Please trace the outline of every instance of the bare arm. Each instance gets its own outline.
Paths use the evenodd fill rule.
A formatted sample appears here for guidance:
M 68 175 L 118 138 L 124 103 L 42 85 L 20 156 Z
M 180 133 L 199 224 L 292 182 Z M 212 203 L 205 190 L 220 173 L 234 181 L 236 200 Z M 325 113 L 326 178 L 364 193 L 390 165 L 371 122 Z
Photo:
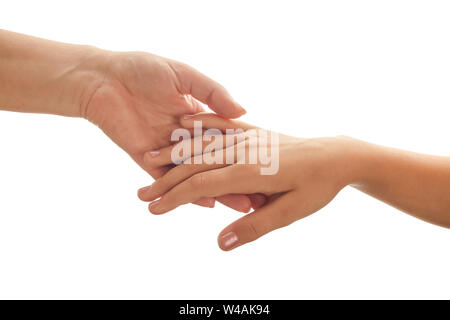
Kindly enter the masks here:
M 219 114 L 232 118 L 241 116 L 245 111 L 231 96 L 223 86 L 186 64 L 145 52 L 114 52 L 83 45 L 76 45 L 47 40 L 3 30 L 0 30 L 0 110 L 23 112 L 45 113 L 85 118 L 97 125 L 118 145 L 128 153 L 144 170 L 154 177 L 159 177 L 168 167 L 151 167 L 144 164 L 144 156 L 147 151 L 170 144 L 170 132 L 178 126 L 178 117 L 183 114 L 195 113 L 203 110 L 202 102 Z M 237 210 L 248 211 L 251 205 L 250 199 L 243 195 L 226 195 L 217 200 Z M 198 203 L 205 206 L 213 206 L 216 199 L 202 199 Z
M 92 83 L 99 80 L 99 71 L 100 59 L 93 59 L 106 53 L 92 47 L 66 44 L 33 37 L 3 30 L 0 30 L 0 109 L 22 112 L 48 113 L 69 116 L 80 116 L 81 103 L 92 87 Z
M 238 158 L 234 164 L 181 164 L 154 182 L 151 188 L 144 188 L 139 191 L 139 197 L 145 201 L 151 201 L 149 208 L 152 213 L 159 214 L 172 210 L 178 206 L 203 197 L 213 197 L 228 193 L 264 194 L 269 200 L 268 204 L 257 208 L 254 212 L 239 219 L 224 229 L 219 236 L 219 244 L 222 249 L 229 250 L 253 240 L 275 229 L 286 226 L 293 222 L 317 211 L 329 203 L 343 187 L 350 185 L 395 207 L 416 217 L 441 226 L 450 227 L 450 158 L 418 154 L 380 146 L 345 137 L 306 139 L 297 138 L 280 135 L 279 142 L 279 170 L 273 175 L 261 175 L 260 170 L 262 164 L 240 164 Z M 193 128 L 193 121 L 202 121 L 204 128 L 217 128 L 221 130 L 239 127 L 252 130 L 252 126 L 204 114 L 180 120 L 184 128 Z M 148 159 L 153 163 L 160 165 L 170 163 L 172 146 L 160 150 L 159 156 Z M 247 144 L 247 150 L 255 147 Z
M 354 140 L 354 150 L 350 155 L 349 166 L 354 165 L 353 169 L 349 170 L 351 174 L 349 182 L 355 188 L 416 217 L 441 226 L 450 227 L 450 158 L 419 154 L 411 152 L 375 145 Z

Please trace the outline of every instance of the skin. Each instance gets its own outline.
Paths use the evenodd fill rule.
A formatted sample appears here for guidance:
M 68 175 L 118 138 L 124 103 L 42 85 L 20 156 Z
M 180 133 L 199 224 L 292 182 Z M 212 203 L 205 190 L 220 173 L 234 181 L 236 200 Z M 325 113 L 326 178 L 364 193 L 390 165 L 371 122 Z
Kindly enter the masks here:
M 239 211 L 247 212 L 252 207 L 257 209 L 225 228 L 218 237 L 221 249 L 229 250 L 256 239 L 272 230 L 285 226 L 322 208 L 345 186 L 350 185 L 397 208 L 426 221 L 450 228 L 450 162 L 449 158 L 424 155 L 383 147 L 344 137 L 305 139 L 280 136 L 280 171 L 274 176 L 261 176 L 259 170 L 262 165 L 182 165 L 174 167 L 167 157 L 171 149 L 170 133 L 181 125 L 186 128 L 192 128 L 194 120 L 203 120 L 205 128 L 241 128 L 252 130 L 253 126 L 212 115 L 198 115 L 185 119 L 183 115 L 190 115 L 203 111 L 202 102 L 219 114 L 228 118 L 236 118 L 245 113 L 222 86 L 185 64 L 147 53 L 137 52 L 113 52 L 91 47 L 60 43 L 0 30 L 0 110 L 41 113 L 84 118 L 98 126 L 148 173 L 157 179 L 153 186 L 141 189 L 138 197 L 147 202 L 162 197 L 150 204 L 150 211 L 159 214 L 169 211 L 184 203 L 193 202 L 206 206 L 214 206 L 214 198 Z M 253 147 L 244 143 L 245 148 Z
M 165 213 L 181 205 L 205 197 L 216 197 L 224 194 L 237 193 L 249 194 L 258 193 L 264 194 L 269 201 L 225 228 L 218 237 L 219 246 L 224 250 L 231 250 L 246 243 L 253 241 L 273 230 L 286 226 L 317 211 L 326 205 L 346 186 L 351 186 L 420 219 L 445 227 L 450 228 L 450 158 L 419 154 L 375 145 L 347 137 L 338 137 L 303 139 L 280 135 L 279 142 L 279 171 L 273 175 L 260 175 L 261 164 L 180 164 L 155 181 L 153 185 L 140 190 L 139 197 L 145 201 L 150 201 L 149 210 L 155 214 Z M 257 127 L 209 114 L 199 114 L 194 116 L 182 117 L 179 121 L 184 128 L 193 128 L 194 121 L 202 121 L 203 128 L 217 128 L 224 132 L 226 128 L 242 128 L 247 131 Z M 161 149 L 159 155 L 151 160 L 158 164 L 171 163 L 172 146 Z M 255 146 L 244 141 L 247 152 Z M 194 153 L 193 157 L 202 156 Z
M 181 115 L 196 113 L 203 110 L 202 103 L 224 117 L 237 118 L 246 112 L 221 85 L 185 64 L 144 52 L 113 52 L 92 47 L 60 43 L 0 30 L 0 110 L 23 112 L 43 113 L 84 118 L 96 125 L 135 160 L 138 165 L 155 178 L 165 173 L 171 166 L 153 166 L 146 161 L 151 151 L 169 145 L 171 131 L 179 126 L 178 119 Z M 248 212 L 251 206 L 251 199 L 243 195 L 226 195 L 219 198 L 221 202 L 239 211 Z M 214 198 L 198 199 L 197 203 L 204 206 L 214 207 Z

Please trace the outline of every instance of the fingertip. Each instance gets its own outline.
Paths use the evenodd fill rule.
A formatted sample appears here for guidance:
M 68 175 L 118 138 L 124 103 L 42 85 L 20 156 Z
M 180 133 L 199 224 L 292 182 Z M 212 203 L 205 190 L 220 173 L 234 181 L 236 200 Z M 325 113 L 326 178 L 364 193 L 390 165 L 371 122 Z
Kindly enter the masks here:
M 235 119 L 240 117 L 247 113 L 247 111 L 239 104 L 232 100 L 228 103 L 224 103 L 222 107 L 220 108 L 215 107 L 211 106 L 209 107 L 213 110 L 219 115 L 229 119 Z
M 166 211 L 163 211 L 160 205 L 161 199 L 154 201 L 149 204 L 148 207 L 149 210 L 151 214 L 158 215 L 163 213 Z
M 157 162 L 156 161 L 158 157 L 161 153 L 159 150 L 154 150 L 145 153 L 143 158 L 145 163 L 147 164 L 151 164 L 155 162 Z
M 145 201 L 145 196 L 146 192 L 150 189 L 151 185 L 149 186 L 148 186 L 141 188 L 137 191 L 137 195 L 138 197 L 141 201 Z
M 239 104 L 238 103 L 236 108 L 238 113 L 239 113 L 238 117 L 245 115 L 248 112 Z
M 193 202 L 193 203 L 200 206 L 204 207 L 213 208 L 215 207 L 215 198 L 203 198 Z
M 221 90 L 215 90 L 216 95 L 211 95 L 211 99 L 208 104 L 209 108 L 213 110 L 218 114 L 224 117 L 231 119 L 237 118 L 245 114 L 246 114 L 246 110 L 238 103 L 234 100 L 230 93 L 224 88 Z
M 230 231 L 226 232 L 222 232 L 218 237 L 218 244 L 220 248 L 224 251 L 229 251 L 234 249 L 239 246 L 239 239 L 237 235 L 234 231 Z
M 238 210 L 243 213 L 248 213 L 252 208 L 252 206 L 250 200 L 246 199 L 248 200 L 243 203 L 245 204 L 242 204 L 241 210 Z
M 245 195 L 233 194 L 229 194 L 231 195 L 226 195 L 218 197 L 217 196 L 217 200 L 226 206 L 234 210 L 244 213 L 248 213 L 251 209 L 252 204 L 251 203 L 250 199 Z

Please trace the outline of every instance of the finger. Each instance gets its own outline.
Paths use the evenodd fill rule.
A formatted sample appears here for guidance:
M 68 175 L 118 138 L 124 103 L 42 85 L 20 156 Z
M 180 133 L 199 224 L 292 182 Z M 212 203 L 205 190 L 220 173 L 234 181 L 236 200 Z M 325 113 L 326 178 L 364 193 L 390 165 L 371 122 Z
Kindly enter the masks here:
M 155 179 L 156 179 L 163 176 L 165 174 L 170 170 L 170 166 L 161 166 L 159 167 L 155 167 L 150 169 L 144 170 L 149 174 Z
M 213 131 L 215 132 L 209 131 L 207 134 L 195 137 L 191 139 L 183 140 L 173 145 L 161 149 L 148 152 L 144 155 L 144 161 L 146 166 L 151 167 L 159 167 L 171 164 L 178 164 L 190 158 L 204 154 L 204 156 L 223 149 L 233 147 L 247 139 L 248 135 L 244 133 L 225 135 L 219 132 Z M 192 163 L 200 163 L 204 161 L 200 161 L 198 162 L 189 162 Z
M 149 208 L 152 213 L 159 214 L 172 210 L 181 205 L 195 201 L 203 197 L 215 197 L 227 194 L 248 194 L 258 192 L 265 192 L 269 185 L 264 180 L 268 177 L 259 175 L 256 171 L 260 172 L 257 165 L 235 165 L 219 169 L 203 172 L 192 176 L 174 187 L 161 197 L 161 199 L 150 204 Z
M 184 128 L 191 129 L 196 125 L 195 121 L 201 121 L 202 128 L 206 129 L 213 128 L 217 129 L 225 133 L 227 129 L 230 130 L 242 129 L 243 130 L 255 129 L 258 127 L 240 121 L 227 119 L 216 114 L 212 113 L 199 113 L 191 115 L 183 115 L 180 119 L 180 123 Z
M 255 240 L 271 231 L 288 225 L 301 217 L 296 217 L 295 210 L 296 197 L 294 193 L 290 192 L 280 197 L 263 207 L 237 220 L 227 227 L 219 234 L 218 239 L 219 247 L 223 250 L 228 251 L 244 244 Z
M 193 202 L 193 204 L 194 204 L 205 207 L 212 208 L 215 206 L 215 198 L 213 197 L 203 197 L 205 198 L 201 198 L 198 200 Z M 151 185 L 139 189 L 138 192 L 138 197 L 143 201 L 148 201 L 150 200 L 145 200 L 144 198 L 147 191 L 151 186 Z M 243 210 L 236 209 L 235 210 L 241 211 Z
M 214 208 L 215 204 L 215 198 L 211 197 L 209 198 L 202 198 L 198 200 L 192 203 L 203 207 Z
M 147 169 L 146 172 L 148 172 L 152 177 L 156 179 L 163 176 L 170 170 L 170 166 L 165 166 L 163 167 Z M 197 201 L 193 202 L 194 204 L 205 207 L 212 208 L 215 206 L 215 198 L 202 198 Z M 140 195 L 145 193 L 145 190 L 150 187 L 148 186 L 138 190 L 138 197 L 141 198 Z M 140 166 L 143 168 L 146 166 L 142 165 Z M 236 209 L 236 210 L 241 211 L 241 210 Z
M 171 189 L 175 186 L 196 174 L 202 172 L 219 168 L 226 166 L 226 164 L 214 164 L 210 165 L 202 163 L 203 164 L 182 164 L 174 168 L 169 171 L 163 176 L 158 179 L 150 186 L 146 188 L 141 189 L 138 194 L 139 198 L 143 201 L 152 201 L 160 197 Z
M 213 197 L 203 197 L 205 198 L 201 198 L 198 200 L 193 202 L 193 204 L 194 204 L 205 207 L 212 208 L 215 206 L 215 198 Z M 147 191 L 151 186 L 151 185 L 139 189 L 138 192 L 138 197 L 143 201 L 148 201 L 150 200 L 145 200 L 145 194 L 149 191 Z M 240 211 L 242 210 L 236 209 L 234 209 Z
M 161 177 L 154 182 L 151 186 L 141 189 L 138 193 L 139 198 L 144 201 L 152 201 L 160 197 L 174 187 L 194 175 L 199 173 L 224 167 L 237 162 L 238 160 L 238 154 L 237 149 L 245 145 L 246 141 L 242 141 L 234 146 L 221 150 L 216 155 L 216 152 L 201 154 L 188 159 L 181 164 L 174 167 Z M 210 158 L 206 158 L 206 156 L 210 156 Z M 229 151 L 233 149 L 232 153 Z
M 153 150 L 145 153 L 144 157 L 144 161 L 147 166 L 152 167 L 158 167 L 176 163 L 181 162 L 187 158 L 189 158 L 202 152 L 203 148 L 203 136 L 198 136 L 191 139 L 184 139 L 181 141 L 174 144 L 157 150 Z M 181 154 L 174 155 L 176 159 L 173 159 L 172 151 L 175 150 L 182 150 L 188 154 L 179 155 Z M 200 148 L 196 147 L 200 144 Z M 201 149 L 198 152 L 197 149 Z
M 255 209 L 255 210 L 260 208 L 265 205 L 267 201 L 267 197 L 263 194 L 258 193 L 256 194 L 252 194 L 248 195 L 249 198 L 251 202 L 252 208 Z
M 197 113 L 204 112 L 204 109 L 201 103 L 196 99 L 190 95 L 184 95 L 184 98 L 188 106 L 188 110 L 190 110 L 190 113 Z
M 251 200 L 248 195 L 240 194 L 227 194 L 229 195 L 225 195 L 217 197 L 216 200 L 226 206 L 237 211 L 243 212 L 244 213 L 248 213 L 250 210 L 252 206 Z
M 247 213 L 251 209 L 253 201 L 249 196 L 240 194 L 231 194 L 217 197 L 217 201 L 230 208 L 237 211 Z M 215 199 L 211 197 L 209 198 L 202 198 L 199 200 L 192 203 L 205 207 L 213 208 L 215 205 Z M 138 192 L 138 197 L 143 201 L 150 201 L 152 200 L 148 194 L 149 187 L 140 188 Z M 158 168 L 158 172 L 154 171 L 154 178 L 160 177 L 167 173 L 170 168 L 164 167 Z M 171 172 L 178 168 L 177 167 L 168 172 Z M 252 208 L 256 208 L 254 204 Z
M 228 118 L 236 118 L 241 116 L 247 112 L 237 103 L 234 100 L 225 88 L 216 82 L 188 65 L 171 60 L 170 65 L 177 77 L 179 82 L 179 89 L 182 94 L 188 94 L 209 106 L 212 110 L 221 115 Z
M 245 213 L 249 212 L 252 206 L 252 203 L 250 199 L 247 195 L 239 194 L 230 194 L 218 197 L 217 196 L 217 201 L 230 208 L 237 211 Z M 206 197 L 192 203 L 200 206 L 212 208 L 215 206 L 215 200 L 212 196 L 208 198 Z M 151 201 L 146 194 L 147 187 L 143 187 L 138 192 L 138 197 L 143 201 Z

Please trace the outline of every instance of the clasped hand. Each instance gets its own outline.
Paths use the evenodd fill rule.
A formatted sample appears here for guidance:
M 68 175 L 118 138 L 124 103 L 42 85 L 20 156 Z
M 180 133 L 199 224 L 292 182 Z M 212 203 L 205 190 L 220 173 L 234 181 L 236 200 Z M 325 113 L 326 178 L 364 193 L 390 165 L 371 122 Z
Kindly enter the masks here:
M 181 150 L 183 145 L 193 146 L 185 149 L 192 151 L 189 155 L 183 154 L 183 162 L 175 166 L 152 184 L 139 190 L 138 195 L 142 201 L 151 201 L 149 209 L 152 214 L 163 214 L 185 204 L 204 198 L 218 197 L 229 194 L 246 194 L 250 197 L 258 200 L 253 203 L 254 211 L 237 220 L 222 231 L 219 236 L 219 246 L 225 250 L 230 250 L 248 242 L 252 241 L 271 231 L 288 225 L 295 221 L 315 212 L 327 204 L 348 182 L 340 168 L 345 167 L 346 144 L 350 141 L 346 138 L 301 139 L 279 134 L 274 149 L 271 140 L 253 139 L 256 143 L 252 143 L 251 133 L 246 135 L 236 135 L 230 140 L 226 133 L 230 129 L 241 129 L 245 132 L 255 132 L 258 128 L 241 122 L 225 119 L 214 114 L 200 114 L 180 118 L 180 125 L 184 128 L 192 131 L 196 122 L 202 124 L 204 130 L 216 129 L 224 133 L 213 138 L 230 142 L 217 144 L 225 146 L 220 150 L 211 147 L 210 139 L 202 139 L 202 136 L 179 142 L 167 147 L 157 150 L 145 158 L 147 166 L 164 166 L 173 165 L 174 151 Z M 265 164 L 258 160 L 250 164 L 249 157 L 263 144 L 266 149 L 278 152 L 279 169 L 272 174 L 262 174 Z M 200 141 L 202 149 L 200 154 L 196 154 L 194 145 Z M 223 161 L 205 161 L 205 159 L 218 159 Z

